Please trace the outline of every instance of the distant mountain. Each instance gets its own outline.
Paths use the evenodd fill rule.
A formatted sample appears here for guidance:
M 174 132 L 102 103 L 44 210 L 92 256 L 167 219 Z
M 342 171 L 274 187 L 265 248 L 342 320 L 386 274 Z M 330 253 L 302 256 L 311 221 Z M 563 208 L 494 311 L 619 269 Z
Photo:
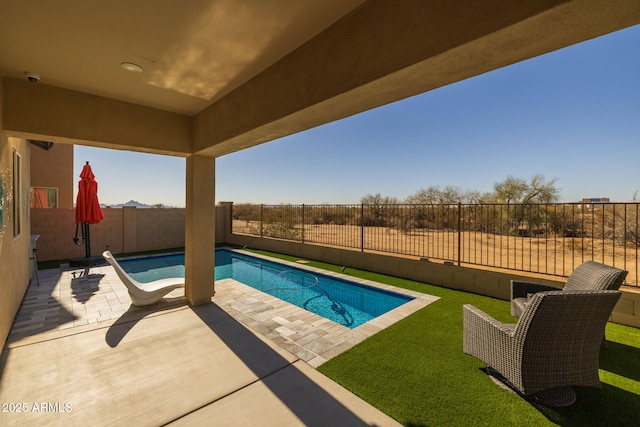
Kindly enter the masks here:
M 149 205 L 133 200 L 131 200 L 123 204 L 105 205 L 100 205 L 103 207 L 118 208 L 129 207 L 133 206 L 134 207 L 143 209 L 152 208 L 175 208 L 172 206 L 164 205 L 160 204 L 156 205 Z

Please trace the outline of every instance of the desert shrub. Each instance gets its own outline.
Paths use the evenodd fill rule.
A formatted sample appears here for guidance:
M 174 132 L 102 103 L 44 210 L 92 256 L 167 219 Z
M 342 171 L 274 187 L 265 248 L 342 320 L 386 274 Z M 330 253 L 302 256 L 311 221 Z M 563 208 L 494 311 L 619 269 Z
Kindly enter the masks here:
M 282 238 L 283 239 L 299 240 L 301 235 L 300 230 L 286 223 L 282 222 L 275 222 L 273 223 L 267 223 L 263 224 L 262 231 L 262 235 L 266 237 Z
M 232 218 L 238 220 L 253 221 L 261 219 L 260 218 L 261 205 L 245 204 L 241 204 L 235 205 L 235 203 L 232 207 Z

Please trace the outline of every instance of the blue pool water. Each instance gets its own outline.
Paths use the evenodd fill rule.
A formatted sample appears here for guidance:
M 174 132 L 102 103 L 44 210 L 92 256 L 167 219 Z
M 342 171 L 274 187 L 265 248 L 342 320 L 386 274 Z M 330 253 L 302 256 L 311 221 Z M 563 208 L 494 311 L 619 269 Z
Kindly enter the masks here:
M 232 251 L 217 249 L 215 256 L 215 280 L 230 278 L 257 289 L 350 328 L 354 328 L 413 299 L 412 297 L 370 287 L 353 282 L 316 273 Z M 184 277 L 184 254 L 178 254 L 118 261 L 126 272 L 137 281 L 148 282 L 168 277 Z

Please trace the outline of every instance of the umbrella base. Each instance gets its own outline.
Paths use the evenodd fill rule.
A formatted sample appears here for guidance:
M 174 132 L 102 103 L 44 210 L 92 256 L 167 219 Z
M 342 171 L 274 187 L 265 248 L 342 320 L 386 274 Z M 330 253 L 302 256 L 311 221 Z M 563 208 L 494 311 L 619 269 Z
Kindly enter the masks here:
M 86 267 L 95 266 L 106 265 L 105 259 L 101 256 L 93 256 L 91 257 L 87 257 L 71 259 L 69 261 L 69 267 Z

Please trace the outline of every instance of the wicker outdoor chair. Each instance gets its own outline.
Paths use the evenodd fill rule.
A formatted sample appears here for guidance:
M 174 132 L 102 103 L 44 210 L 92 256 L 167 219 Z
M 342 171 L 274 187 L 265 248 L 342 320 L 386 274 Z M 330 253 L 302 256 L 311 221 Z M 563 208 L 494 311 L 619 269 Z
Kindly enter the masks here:
M 565 291 L 588 290 L 618 290 L 624 281 L 628 273 L 627 271 L 593 261 L 587 261 L 576 268 L 568 278 L 566 283 L 562 290 Z M 538 284 L 511 280 L 511 314 L 516 317 L 520 317 L 529 300 L 529 296 L 538 292 L 551 291 L 556 291 L 561 289 L 555 287 Z
M 568 406 L 577 399 L 571 386 L 601 387 L 598 374 L 600 346 L 607 321 L 622 292 L 612 290 L 595 291 L 550 291 L 533 295 L 516 325 L 503 324 L 475 307 L 467 304 L 463 306 L 463 318 L 464 330 L 463 351 L 487 363 L 489 374 L 494 369 L 505 384 L 527 398 L 539 403 L 551 406 Z

